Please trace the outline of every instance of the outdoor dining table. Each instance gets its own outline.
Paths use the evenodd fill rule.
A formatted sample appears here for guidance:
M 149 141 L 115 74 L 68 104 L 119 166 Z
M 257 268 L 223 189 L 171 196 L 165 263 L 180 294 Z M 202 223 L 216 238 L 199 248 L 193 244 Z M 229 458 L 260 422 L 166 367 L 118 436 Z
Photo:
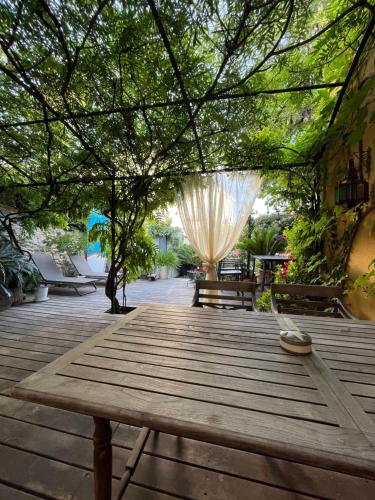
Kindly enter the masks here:
M 290 261 L 290 259 L 288 256 L 274 255 L 250 255 L 253 260 L 253 275 L 255 275 L 255 261 L 258 260 L 261 262 L 262 274 L 261 291 L 263 292 L 265 287 L 265 283 L 266 275 L 267 264 L 270 264 L 271 270 L 274 270 L 275 265 L 279 264 L 283 264 Z
M 111 421 L 138 426 L 142 430 L 126 466 L 124 476 L 117 490 L 124 490 L 136 466 L 150 429 L 259 454 L 288 460 L 291 465 L 291 484 L 309 480 L 292 473 L 293 463 L 311 465 L 311 474 L 320 468 L 338 471 L 356 478 L 364 478 L 369 492 L 374 491 L 375 479 L 375 355 L 375 322 L 302 316 L 288 317 L 266 313 L 155 305 L 143 305 L 66 354 L 16 385 L 13 391 L 13 397 L 93 416 L 95 421 L 94 444 L 94 479 L 96 500 L 111 499 Z M 313 353 L 303 356 L 296 356 L 283 351 L 279 345 L 279 333 L 285 326 L 311 334 L 313 341 Z

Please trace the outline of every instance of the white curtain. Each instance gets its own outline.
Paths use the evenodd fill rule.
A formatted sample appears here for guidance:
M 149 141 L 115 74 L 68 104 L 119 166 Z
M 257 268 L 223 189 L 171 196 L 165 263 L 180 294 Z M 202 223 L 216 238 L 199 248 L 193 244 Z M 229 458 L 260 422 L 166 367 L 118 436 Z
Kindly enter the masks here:
M 250 213 L 261 186 L 260 176 L 252 173 L 237 173 L 217 173 L 204 176 L 191 176 L 187 177 L 177 198 L 177 204 L 183 227 L 192 247 L 201 259 L 207 272 L 206 280 L 217 280 L 216 263 L 225 257 L 230 251 L 238 240 Z

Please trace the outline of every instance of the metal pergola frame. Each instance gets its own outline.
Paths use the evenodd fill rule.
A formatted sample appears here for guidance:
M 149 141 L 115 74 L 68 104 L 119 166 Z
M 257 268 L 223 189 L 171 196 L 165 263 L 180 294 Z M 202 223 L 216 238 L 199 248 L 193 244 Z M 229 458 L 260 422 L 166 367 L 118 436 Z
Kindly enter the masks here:
M 259 95 L 270 95 L 308 91 L 326 88 L 341 88 L 328 124 L 328 129 L 334 124 L 352 77 L 357 67 L 362 54 L 373 32 L 375 25 L 375 8 L 349 69 L 344 82 L 324 83 L 314 85 L 276 89 L 266 89 L 249 92 L 231 92 L 233 85 L 226 90 L 216 91 L 210 90 L 203 96 L 195 98 L 188 97 L 179 68 L 168 37 L 154 0 L 147 0 L 149 6 L 180 88 L 181 98 L 169 101 L 137 104 L 130 106 L 61 115 L 57 113 L 52 117 L 45 113 L 44 117 L 39 119 L 4 123 L 0 123 L 0 130 L 5 131 L 9 129 L 56 122 L 60 122 L 66 125 L 69 121 L 97 116 L 107 116 L 119 113 L 175 106 L 185 106 L 188 112 L 189 120 L 181 135 L 190 127 L 193 131 L 201 165 L 201 170 L 193 172 L 189 170 L 180 172 L 170 172 L 162 174 L 143 176 L 147 178 L 158 178 L 214 172 L 215 170 L 206 170 L 199 137 L 195 124 L 195 118 L 205 103 L 222 100 L 229 100 L 253 98 Z M 84 177 L 58 180 L 51 178 L 45 181 L 22 183 L 8 183 L 0 187 L 0 189 L 27 188 L 75 184 L 85 185 L 99 182 L 128 180 L 143 177 L 136 175 L 127 175 L 117 176 L 112 174 L 90 178 Z M 219 168 L 218 171 L 276 170 L 287 171 L 295 168 L 315 165 L 324 153 L 324 147 L 315 157 L 307 161 L 270 165 L 259 165 L 249 168 L 243 167 Z M 277 55 L 304 45 L 317 38 L 350 13 L 360 5 L 353 5 L 322 29 L 308 39 L 289 47 L 274 50 L 272 55 Z M 0 69 L 18 84 L 14 75 L 0 63 Z M 246 4 L 241 22 L 244 23 L 251 8 Z M 100 4 L 96 16 L 106 4 L 105 0 Z M 196 104 L 197 108 L 192 112 L 191 104 Z M 238 27 L 238 37 L 243 25 Z

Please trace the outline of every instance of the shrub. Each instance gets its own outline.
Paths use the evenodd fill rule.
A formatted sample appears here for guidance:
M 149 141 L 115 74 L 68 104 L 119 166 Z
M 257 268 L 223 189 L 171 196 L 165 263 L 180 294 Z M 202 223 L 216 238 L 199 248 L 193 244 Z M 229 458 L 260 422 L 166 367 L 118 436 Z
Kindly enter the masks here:
M 257 300 L 257 308 L 262 312 L 266 312 L 270 311 L 271 307 L 271 292 L 270 288 L 267 288 Z
M 156 262 L 157 266 L 162 267 L 164 266 L 170 268 L 177 268 L 179 264 L 179 259 L 175 252 L 169 250 L 169 251 L 164 252 L 162 253 L 158 253 L 156 257 Z
M 196 254 L 191 245 L 187 244 L 182 244 L 178 247 L 177 251 L 177 255 L 180 263 L 180 265 L 185 265 L 184 264 L 188 266 L 195 267 L 199 265 L 201 261 L 201 260 L 197 254 Z
M 37 267 L 24 255 L 20 251 L 14 247 L 10 241 L 3 237 L 0 237 L 0 281 L 7 287 L 14 290 L 20 286 L 24 292 L 31 292 L 38 288 L 40 284 L 40 276 Z
M 52 254 L 56 259 L 56 253 L 58 257 L 56 261 L 62 268 L 64 275 L 74 275 L 76 272 L 74 266 L 72 265 L 68 256 L 71 255 L 81 254 L 85 252 L 87 248 L 87 233 L 76 230 L 60 232 L 51 232 L 44 237 L 45 251 Z
M 267 228 L 255 228 L 252 233 L 250 238 L 246 237 L 239 242 L 237 246 L 238 249 L 244 252 L 249 252 L 254 255 L 271 255 L 276 253 L 285 249 L 286 241 L 279 233 L 279 228 L 272 226 Z
M 258 216 L 257 218 L 253 219 L 254 228 L 266 229 L 272 226 L 277 228 L 280 235 L 284 232 L 283 231 L 292 225 L 294 220 L 294 215 L 289 215 L 282 213 L 272 213 Z
M 85 252 L 87 247 L 87 234 L 76 230 L 72 231 L 68 231 L 61 234 L 46 237 L 45 241 L 48 246 L 55 246 L 57 250 L 61 253 L 65 253 L 69 255 L 81 254 Z

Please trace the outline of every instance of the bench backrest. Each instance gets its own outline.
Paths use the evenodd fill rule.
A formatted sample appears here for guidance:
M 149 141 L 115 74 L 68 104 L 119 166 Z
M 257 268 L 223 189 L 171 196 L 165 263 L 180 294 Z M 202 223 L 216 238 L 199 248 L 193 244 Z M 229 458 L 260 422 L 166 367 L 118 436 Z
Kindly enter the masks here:
M 256 299 L 255 295 L 257 284 L 253 282 L 227 281 L 219 281 L 197 280 L 195 284 L 196 288 L 192 306 L 197 307 L 201 307 L 205 306 L 218 308 L 256 310 Z
M 343 291 L 342 287 L 330 286 L 304 285 L 296 284 L 271 284 L 271 299 L 272 309 L 273 313 L 293 314 L 340 317 L 348 317 L 344 306 L 341 301 Z

